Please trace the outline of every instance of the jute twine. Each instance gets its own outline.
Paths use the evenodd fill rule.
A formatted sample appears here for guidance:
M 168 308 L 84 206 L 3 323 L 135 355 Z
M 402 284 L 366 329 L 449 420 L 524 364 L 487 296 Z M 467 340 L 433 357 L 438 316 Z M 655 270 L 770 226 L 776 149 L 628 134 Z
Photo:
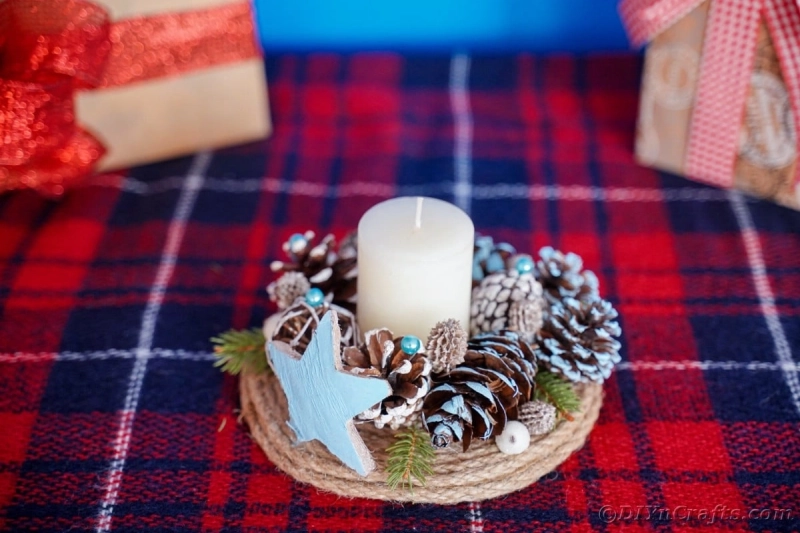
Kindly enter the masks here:
M 598 416 L 602 402 L 602 385 L 589 385 L 578 388 L 582 406 L 574 421 L 562 423 L 550 434 L 532 441 L 530 447 L 522 454 L 511 456 L 500 453 L 493 442 L 474 441 L 467 452 L 461 452 L 459 447 L 437 451 L 433 475 L 428 478 L 425 486 L 415 486 L 413 492 L 403 489 L 390 489 L 386 484 L 385 468 L 387 457 L 385 450 L 394 440 L 394 433 L 387 429 L 378 430 L 371 424 L 359 425 L 358 430 L 377 462 L 377 469 L 365 478 L 345 466 L 317 441 L 294 445 L 294 435 L 285 422 L 288 418 L 286 399 L 276 377 L 244 373 L 241 377 L 240 384 L 242 411 L 253 437 L 275 466 L 299 481 L 342 496 L 422 503 L 452 504 L 495 498 L 526 487 L 553 470 L 573 452 L 582 447 Z

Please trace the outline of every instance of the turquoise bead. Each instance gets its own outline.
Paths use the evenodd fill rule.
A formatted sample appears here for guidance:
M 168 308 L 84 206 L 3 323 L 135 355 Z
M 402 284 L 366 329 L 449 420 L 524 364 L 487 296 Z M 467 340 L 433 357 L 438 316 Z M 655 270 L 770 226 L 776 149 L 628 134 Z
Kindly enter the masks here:
M 318 288 L 312 288 L 306 293 L 305 297 L 305 301 L 311 306 L 316 307 L 322 304 L 325 300 L 325 296 L 323 292 Z
M 290 249 L 294 249 L 297 246 L 301 245 L 305 245 L 306 241 L 305 236 L 299 233 L 294 233 L 289 239 L 289 245 Z
M 532 272 L 534 267 L 534 263 L 531 257 L 526 256 L 522 256 L 517 259 L 515 263 L 515 268 L 519 274 L 524 274 Z
M 407 335 L 402 338 L 401 343 L 401 348 L 405 353 L 409 355 L 413 355 L 417 353 L 421 348 L 421 342 L 419 338 L 415 336 L 411 335 Z

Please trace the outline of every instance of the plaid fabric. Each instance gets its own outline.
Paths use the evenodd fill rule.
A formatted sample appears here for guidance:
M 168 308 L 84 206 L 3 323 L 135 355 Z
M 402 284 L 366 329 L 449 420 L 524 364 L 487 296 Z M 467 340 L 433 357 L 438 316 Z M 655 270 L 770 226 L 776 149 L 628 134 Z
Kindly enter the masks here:
M 25 192 L 0 197 L 0 529 L 11 531 L 155 530 L 298 531 L 581 531 L 654 530 L 800 531 L 800 381 L 797 360 L 800 342 L 800 213 L 636 166 L 631 156 L 640 69 L 637 57 L 403 57 L 392 55 L 288 55 L 267 60 L 276 131 L 269 141 L 100 176 L 56 204 Z M 620 309 L 624 333 L 623 362 L 605 386 L 605 408 L 586 446 L 546 479 L 505 499 L 445 507 L 341 499 L 295 483 L 275 469 L 236 422 L 237 382 L 213 369 L 208 337 L 227 328 L 258 325 L 271 310 L 263 288 L 271 278 L 268 266 L 289 234 L 309 228 L 344 235 L 371 205 L 391 196 L 420 194 L 448 199 L 469 210 L 478 229 L 531 252 L 546 244 L 577 252 L 599 276 L 603 292 Z

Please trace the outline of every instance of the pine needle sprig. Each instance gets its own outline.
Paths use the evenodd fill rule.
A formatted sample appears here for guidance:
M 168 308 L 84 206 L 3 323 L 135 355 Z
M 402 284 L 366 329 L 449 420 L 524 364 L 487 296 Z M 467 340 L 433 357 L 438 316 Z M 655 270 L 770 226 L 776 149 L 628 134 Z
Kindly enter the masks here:
M 434 474 L 432 466 L 435 459 L 435 451 L 430 441 L 430 435 L 425 431 L 419 428 L 409 428 L 396 435 L 396 441 L 387 449 L 388 457 L 386 469 L 388 475 L 387 484 L 393 490 L 403 486 L 413 493 L 413 480 L 415 479 L 424 487 L 428 475 Z
M 258 327 L 247 330 L 236 330 L 232 329 L 210 339 L 214 345 L 214 354 L 217 359 L 213 365 L 232 375 L 238 375 L 245 367 L 257 373 L 262 373 L 268 369 L 265 351 L 266 340 L 262 330 Z
M 554 406 L 557 410 L 560 416 L 570 421 L 574 421 L 574 417 L 569 413 L 575 412 L 580 410 L 581 401 L 570 382 L 564 380 L 557 375 L 540 367 L 535 379 L 536 383 L 536 390 L 535 395 L 537 400 L 544 401 Z

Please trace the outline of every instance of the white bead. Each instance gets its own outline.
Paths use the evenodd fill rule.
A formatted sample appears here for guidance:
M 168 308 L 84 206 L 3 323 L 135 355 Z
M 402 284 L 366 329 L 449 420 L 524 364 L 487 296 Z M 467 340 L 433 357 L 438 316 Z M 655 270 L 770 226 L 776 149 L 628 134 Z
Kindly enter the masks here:
M 502 433 L 494 439 L 498 448 L 502 453 L 512 455 L 520 454 L 528 448 L 530 443 L 530 435 L 528 430 L 524 424 L 518 421 L 508 421 Z

